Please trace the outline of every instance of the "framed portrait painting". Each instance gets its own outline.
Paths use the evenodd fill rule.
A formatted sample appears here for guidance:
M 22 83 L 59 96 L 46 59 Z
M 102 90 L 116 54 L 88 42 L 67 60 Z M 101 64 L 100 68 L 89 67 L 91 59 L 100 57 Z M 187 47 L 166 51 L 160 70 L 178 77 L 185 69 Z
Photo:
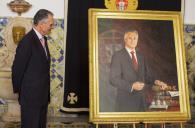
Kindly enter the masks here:
M 89 9 L 89 54 L 90 98 L 90 121 L 96 123 L 127 122 L 170 122 L 185 121 L 190 119 L 189 98 L 185 56 L 184 52 L 183 29 L 181 15 L 179 12 L 157 11 L 112 11 L 100 9 Z

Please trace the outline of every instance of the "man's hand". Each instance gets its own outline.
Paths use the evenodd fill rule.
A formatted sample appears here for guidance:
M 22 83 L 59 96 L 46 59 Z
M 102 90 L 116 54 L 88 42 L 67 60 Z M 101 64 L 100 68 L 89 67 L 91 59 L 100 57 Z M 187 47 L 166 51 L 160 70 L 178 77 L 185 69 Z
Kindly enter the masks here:
M 132 90 L 134 90 L 139 91 L 143 89 L 145 84 L 142 82 L 134 82 L 132 86 Z
M 155 86 L 156 85 L 160 86 L 160 89 L 163 90 L 164 90 L 168 87 L 167 84 L 159 80 L 155 80 L 154 84 L 155 82 Z

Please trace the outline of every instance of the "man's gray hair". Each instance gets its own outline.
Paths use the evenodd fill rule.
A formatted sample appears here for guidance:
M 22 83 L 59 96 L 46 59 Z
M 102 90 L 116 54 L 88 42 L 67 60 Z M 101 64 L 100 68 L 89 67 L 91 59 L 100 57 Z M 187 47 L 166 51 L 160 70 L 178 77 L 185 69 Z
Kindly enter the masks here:
M 138 31 L 133 29 L 134 30 L 129 30 L 125 32 L 124 37 L 124 41 L 129 35 L 129 33 L 136 33 L 136 35 L 138 35 Z
M 44 22 L 47 20 L 48 16 L 48 15 L 52 15 L 53 17 L 53 13 L 51 11 L 44 9 L 40 9 L 35 15 L 33 19 L 33 23 L 34 25 L 38 25 L 38 23 L 43 21 Z

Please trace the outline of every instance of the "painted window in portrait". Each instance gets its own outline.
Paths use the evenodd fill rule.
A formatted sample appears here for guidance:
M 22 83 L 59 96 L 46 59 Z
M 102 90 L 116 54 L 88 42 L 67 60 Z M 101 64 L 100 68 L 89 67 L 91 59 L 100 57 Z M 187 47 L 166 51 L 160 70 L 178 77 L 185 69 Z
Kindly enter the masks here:
M 125 12 L 91 9 L 89 12 L 89 45 L 90 67 L 90 120 L 96 122 L 118 122 L 134 121 L 143 122 L 153 122 L 161 120 L 168 121 L 186 120 L 190 118 L 189 109 L 189 105 L 186 74 L 184 51 L 183 36 L 180 13 L 176 12 L 144 11 L 139 11 Z

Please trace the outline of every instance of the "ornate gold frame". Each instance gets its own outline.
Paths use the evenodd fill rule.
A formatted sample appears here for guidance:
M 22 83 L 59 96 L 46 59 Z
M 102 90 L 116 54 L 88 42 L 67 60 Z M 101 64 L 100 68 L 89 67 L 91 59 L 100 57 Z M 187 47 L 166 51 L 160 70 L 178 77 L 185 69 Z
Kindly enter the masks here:
M 181 18 L 181 13 L 177 12 L 145 11 L 112 11 L 101 9 L 90 9 L 89 12 L 89 71 L 90 81 L 89 79 L 90 87 L 90 121 L 94 123 L 114 123 L 147 122 L 172 122 L 185 121 L 190 119 L 191 115 L 190 115 L 188 87 L 185 56 L 184 51 L 183 27 L 183 25 Z M 99 69 L 99 62 L 101 54 L 99 48 L 99 38 L 100 38 L 98 33 L 99 29 L 98 23 L 100 19 L 111 19 L 116 20 L 114 19 L 143 20 L 148 20 L 171 21 L 173 28 L 173 33 L 175 50 L 176 58 L 176 66 L 178 82 L 179 100 L 180 109 L 177 111 L 169 111 L 135 112 L 117 112 L 103 111 L 105 112 L 100 111 L 100 95 L 102 95 L 100 91 L 100 83 L 101 83 L 100 79 L 101 75 Z

